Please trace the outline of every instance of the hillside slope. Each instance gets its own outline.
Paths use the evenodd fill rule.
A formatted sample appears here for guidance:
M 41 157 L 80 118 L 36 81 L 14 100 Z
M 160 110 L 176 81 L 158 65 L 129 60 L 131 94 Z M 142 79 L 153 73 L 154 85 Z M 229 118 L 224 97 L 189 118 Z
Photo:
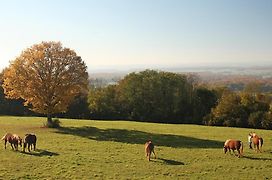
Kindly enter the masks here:
M 0 149 L 0 179 L 106 179 L 189 179 L 193 178 L 214 179 L 219 179 L 232 177 L 236 179 L 259 179 L 272 178 L 271 166 L 272 154 L 271 131 L 220 127 L 212 127 L 193 125 L 179 125 L 147 123 L 120 121 L 95 121 L 73 120 L 61 119 L 63 128 L 59 129 L 52 129 L 40 128 L 46 119 L 37 117 L 12 117 L 2 116 L 0 119 L 0 135 L 2 136 L 7 132 L 18 133 L 21 137 L 26 133 L 34 133 L 38 136 L 37 151 L 30 154 L 12 151 L 9 145 L 5 151 L 4 144 Z M 245 146 L 244 152 L 244 156 L 240 159 L 233 155 L 223 153 L 222 149 L 224 141 L 230 138 L 239 139 L 243 141 Z M 247 148 L 247 135 L 250 131 L 254 131 L 264 138 L 264 142 L 263 153 L 257 153 Z M 144 153 L 144 144 L 147 139 L 152 139 L 155 145 L 155 150 L 158 158 L 148 162 Z

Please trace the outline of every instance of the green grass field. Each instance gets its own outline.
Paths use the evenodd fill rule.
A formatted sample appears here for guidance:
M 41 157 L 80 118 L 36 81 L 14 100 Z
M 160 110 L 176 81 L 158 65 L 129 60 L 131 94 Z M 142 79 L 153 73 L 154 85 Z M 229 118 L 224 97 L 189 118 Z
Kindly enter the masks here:
M 2 116 L 0 119 L 0 133 L 1 137 L 7 132 L 16 133 L 22 136 L 26 133 L 34 133 L 38 136 L 37 147 L 37 151 L 30 154 L 11 150 L 10 144 L 5 151 L 3 140 L 0 150 L 0 179 L 272 179 L 272 140 L 271 131 L 235 128 L 216 127 L 212 127 L 192 125 L 179 125 L 147 123 L 120 121 L 86 121 L 61 119 L 62 125 L 62 129 L 53 129 L 41 128 L 46 118 L 22 117 L 14 117 Z M 223 153 L 223 144 L 225 140 L 230 138 L 239 139 L 244 142 L 244 156 L 240 159 L 233 155 Z M 262 153 L 257 153 L 247 148 L 247 135 L 250 131 L 254 131 L 264 138 L 264 145 Z M 152 139 L 155 145 L 155 150 L 158 158 L 148 162 L 144 153 L 144 144 L 147 139 Z

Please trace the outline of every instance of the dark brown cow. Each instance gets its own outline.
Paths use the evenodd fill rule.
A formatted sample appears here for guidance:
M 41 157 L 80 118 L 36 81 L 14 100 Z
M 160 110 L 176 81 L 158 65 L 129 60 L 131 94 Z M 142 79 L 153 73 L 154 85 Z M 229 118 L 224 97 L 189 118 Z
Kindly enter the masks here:
M 150 160 L 150 158 L 152 153 L 152 151 L 155 157 L 156 160 L 156 155 L 154 151 L 154 145 L 151 140 L 149 142 L 148 140 L 145 144 L 145 150 L 146 156 L 148 159 L 149 162 Z
M 3 139 L 0 139 L 5 141 L 5 150 L 6 148 L 6 143 L 8 142 L 10 143 L 13 150 L 18 150 L 18 145 L 22 146 L 22 139 L 16 134 L 7 133 L 1 138 Z
M 232 149 L 233 153 L 235 153 L 234 150 L 237 150 L 238 152 L 238 157 L 241 157 L 243 152 L 243 145 L 242 141 L 238 140 L 229 139 L 227 140 L 226 141 L 224 145 L 224 148 L 223 149 L 225 154 L 228 150 L 230 153 Z
M 29 152 L 30 152 L 30 146 L 32 149 L 32 145 L 33 147 L 34 152 L 36 150 L 36 146 L 37 138 L 35 134 L 26 134 L 23 140 L 23 152 L 25 152 L 25 148 L 27 147 Z

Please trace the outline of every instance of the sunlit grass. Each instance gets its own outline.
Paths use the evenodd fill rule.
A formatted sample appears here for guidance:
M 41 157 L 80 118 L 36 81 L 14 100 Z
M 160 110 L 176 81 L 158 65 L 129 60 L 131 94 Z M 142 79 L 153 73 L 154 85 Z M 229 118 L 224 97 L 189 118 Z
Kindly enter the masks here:
M 63 128 L 57 129 L 47 129 L 42 127 L 45 118 L 22 117 L 5 117 L 0 117 L 0 136 L 4 135 L 7 132 L 16 133 L 22 136 L 26 133 L 34 133 L 38 136 L 37 147 L 37 151 L 31 154 L 12 151 L 9 145 L 5 151 L 4 144 L 0 149 L 0 179 L 92 179 L 96 178 L 101 179 L 192 179 L 190 178 L 213 179 L 231 178 L 238 179 L 259 179 L 272 178 L 271 168 L 272 154 L 271 131 L 234 128 L 214 127 L 191 125 L 178 125 L 145 123 L 121 121 L 89 121 L 69 120 L 61 119 Z M 239 139 L 244 142 L 245 146 L 244 156 L 240 159 L 233 155 L 224 154 L 222 149 L 224 141 L 229 138 Z M 247 135 L 251 131 L 255 131 L 264 138 L 264 142 L 263 153 L 256 153 L 248 149 L 246 145 Z M 148 162 L 144 154 L 144 142 L 149 139 L 153 140 L 158 158 Z

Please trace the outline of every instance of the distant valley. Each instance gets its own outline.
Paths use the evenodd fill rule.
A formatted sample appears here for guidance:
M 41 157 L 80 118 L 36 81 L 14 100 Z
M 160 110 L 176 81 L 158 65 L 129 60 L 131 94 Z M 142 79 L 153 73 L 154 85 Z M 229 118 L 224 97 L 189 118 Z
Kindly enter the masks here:
M 234 90 L 241 90 L 245 85 L 253 82 L 261 84 L 265 87 L 266 91 L 272 90 L 272 66 L 262 66 L 240 67 L 241 66 L 233 67 L 226 66 L 216 67 L 203 66 L 201 67 L 191 67 L 159 68 L 154 68 L 154 70 L 188 74 L 192 74 L 196 75 L 201 83 L 216 85 L 224 85 L 229 87 Z M 123 78 L 128 74 L 132 72 L 137 72 L 145 70 L 144 68 L 134 68 L 136 69 L 124 70 L 105 69 L 103 70 L 97 71 L 93 73 L 91 72 L 89 73 L 91 82 L 94 86 L 106 86 L 110 84 L 114 84 Z

